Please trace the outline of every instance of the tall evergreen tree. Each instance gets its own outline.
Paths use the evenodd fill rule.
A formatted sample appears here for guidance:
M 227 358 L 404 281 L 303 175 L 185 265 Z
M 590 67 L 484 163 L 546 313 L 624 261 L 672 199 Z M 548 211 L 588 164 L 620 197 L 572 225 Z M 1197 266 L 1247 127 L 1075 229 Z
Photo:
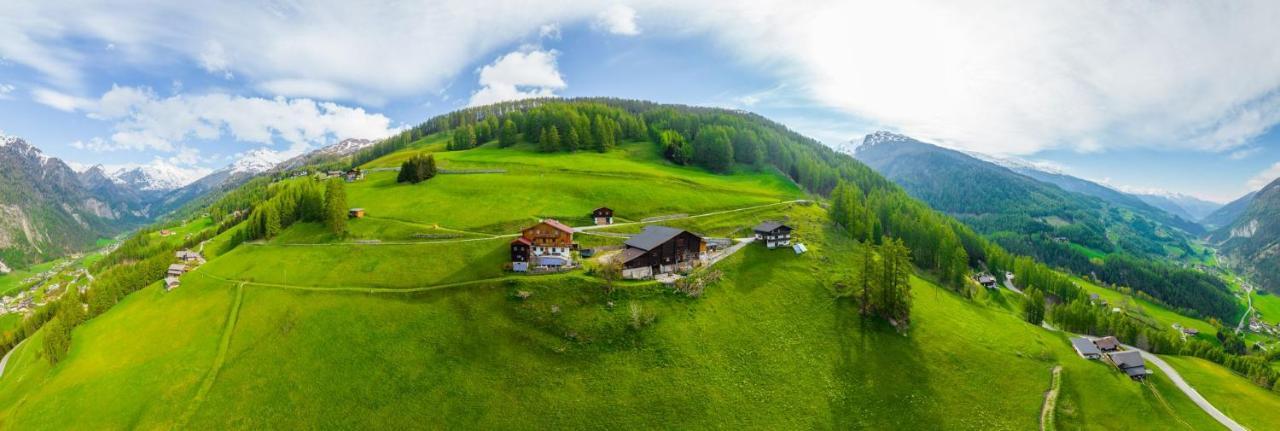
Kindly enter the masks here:
M 503 148 L 511 147 L 517 143 L 518 137 L 518 132 L 515 124 L 510 118 L 503 121 L 501 132 L 499 138 L 499 146 Z
M 325 204 L 326 224 L 335 235 L 342 236 L 346 235 L 346 226 L 349 208 L 347 206 L 344 185 L 342 181 L 336 178 L 329 180 L 326 186 L 325 199 Z

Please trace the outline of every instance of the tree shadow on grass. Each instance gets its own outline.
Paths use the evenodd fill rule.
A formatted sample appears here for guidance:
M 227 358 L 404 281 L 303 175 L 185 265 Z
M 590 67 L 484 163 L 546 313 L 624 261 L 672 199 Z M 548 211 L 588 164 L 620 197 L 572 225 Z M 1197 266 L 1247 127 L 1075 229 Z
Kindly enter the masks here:
M 851 301 L 840 301 L 834 308 L 839 349 L 833 371 L 837 383 L 836 394 L 828 400 L 833 420 L 832 429 L 946 429 L 946 424 L 936 410 L 934 392 L 928 385 L 930 378 L 920 349 L 913 337 L 902 335 L 886 322 L 877 318 L 859 316 L 856 304 Z

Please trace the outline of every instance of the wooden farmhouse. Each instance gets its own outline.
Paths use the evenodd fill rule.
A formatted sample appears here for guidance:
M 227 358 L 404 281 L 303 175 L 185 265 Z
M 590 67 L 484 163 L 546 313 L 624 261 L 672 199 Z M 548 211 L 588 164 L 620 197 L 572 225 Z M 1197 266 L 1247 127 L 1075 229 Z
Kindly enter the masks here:
M 1095 341 L 1095 345 L 1103 352 L 1111 352 L 1119 350 L 1119 341 L 1113 336 L 1108 336 L 1102 338 Z
M 186 266 L 183 264 L 173 264 L 169 266 L 166 275 L 175 277 L 180 276 L 186 272 Z
M 349 211 L 349 218 L 363 218 L 365 215 L 365 209 L 361 208 L 351 208 Z
M 531 264 L 541 267 L 560 267 L 572 265 L 573 237 L 573 229 L 553 219 L 545 219 L 537 224 L 522 230 L 521 237 L 525 239 L 530 243 L 531 251 Z
M 772 221 L 766 221 L 761 223 L 753 228 L 754 236 L 757 241 L 763 241 L 768 249 L 774 249 L 778 247 L 787 247 L 791 245 L 791 236 L 792 228 L 780 222 Z
M 527 272 L 529 268 L 529 264 L 532 256 L 532 243 L 526 238 L 522 237 L 518 237 L 510 243 L 510 254 L 512 265 L 512 270 L 516 272 Z
M 1115 366 L 1131 378 L 1135 380 L 1141 380 L 1152 373 L 1145 368 L 1145 364 L 1140 352 L 1133 350 L 1125 351 L 1109 353 L 1108 357 Z
M 195 261 L 199 259 L 199 254 L 189 250 L 182 250 L 177 252 L 176 253 L 176 258 L 183 262 L 190 262 Z
M 1086 338 L 1080 337 L 1071 339 L 1072 346 L 1081 357 L 1088 359 L 1095 360 L 1101 358 L 1102 353 L 1093 342 Z
M 164 280 L 165 286 L 166 291 L 169 291 L 179 287 L 179 278 L 174 276 L 166 276 Z
M 363 171 L 357 168 L 345 172 L 345 182 L 352 182 L 357 181 L 363 179 L 365 175 Z
M 997 280 L 991 274 L 982 273 L 977 276 L 976 279 L 977 282 L 984 287 L 989 289 L 993 289 L 997 288 Z
M 608 225 L 613 224 L 613 210 L 607 207 L 600 207 L 592 211 L 592 217 L 595 225 Z
M 688 231 L 662 226 L 646 226 L 643 232 L 628 239 L 625 243 L 625 249 L 616 257 L 622 260 L 624 278 L 635 279 L 647 278 L 662 274 L 691 269 L 706 258 L 707 248 L 706 241 L 701 237 Z

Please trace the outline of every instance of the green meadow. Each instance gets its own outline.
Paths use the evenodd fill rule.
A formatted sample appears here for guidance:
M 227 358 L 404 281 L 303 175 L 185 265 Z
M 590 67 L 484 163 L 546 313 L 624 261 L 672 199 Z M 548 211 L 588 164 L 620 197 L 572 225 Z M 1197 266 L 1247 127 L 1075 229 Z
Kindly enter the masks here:
M 232 230 L 212 239 L 205 248 L 210 261 L 182 278 L 182 286 L 169 293 L 153 284 L 75 330 L 69 356 L 52 368 L 42 356 L 41 332 L 16 350 L 0 382 L 0 428 L 7 429 L 703 429 L 1036 429 L 1054 365 L 1063 366 L 1057 429 L 1211 429 L 1217 425 L 1160 374 L 1140 385 L 1103 363 L 1078 358 L 1063 334 L 1025 323 L 1017 313 L 1020 297 L 1010 292 L 984 292 L 968 300 L 923 278 L 911 278 L 914 300 L 910 330 L 900 332 L 879 320 L 860 317 L 851 301 L 838 299 L 829 286 L 839 273 L 850 271 L 867 248 L 833 226 L 820 204 L 776 204 L 806 196 L 779 174 L 760 170 L 718 176 L 660 161 L 651 145 L 632 143 L 610 153 L 547 154 L 488 146 L 464 152 L 436 153 L 443 169 L 505 169 L 506 173 L 442 175 L 416 186 L 394 184 L 395 172 L 376 172 L 347 188 L 349 204 L 366 208 L 370 216 L 350 222 L 352 237 L 337 238 L 317 224 L 297 223 L 272 240 L 227 247 Z M 804 255 L 752 245 L 716 265 L 723 278 L 694 299 L 652 282 L 621 282 L 611 293 L 586 269 L 558 275 L 524 276 L 503 272 L 511 233 L 541 217 L 556 217 L 581 226 L 592 207 L 614 207 L 621 223 L 677 213 L 695 216 L 660 222 L 714 236 L 743 237 L 759 221 L 785 218 L 810 251 Z M 618 234 L 639 232 L 641 224 L 627 224 L 576 235 L 585 246 L 620 243 Z M 410 151 L 372 161 L 369 166 L 397 165 Z M 426 150 L 440 146 L 434 136 L 418 144 Z M 1143 305 L 1158 320 L 1173 320 L 1152 307 Z
M 509 428 L 1026 429 L 1036 428 L 1052 365 L 1064 365 L 1058 424 L 1066 430 L 1104 423 L 1119 428 L 1179 429 L 1184 421 L 1199 429 L 1212 424 L 1157 376 L 1154 390 L 1133 382 L 1103 364 L 1077 358 L 1061 334 L 1023 323 L 1013 312 L 968 301 L 923 279 L 912 279 L 915 301 L 911 330 L 905 336 L 879 321 L 859 318 L 851 303 L 835 300 L 826 286 L 833 264 L 855 260 L 863 248 L 831 228 L 821 207 L 797 205 L 780 212 L 804 233 L 810 254 L 750 247 L 718 265 L 726 276 L 700 299 L 690 299 L 652 283 L 628 283 L 607 296 L 598 280 L 578 274 L 513 278 L 414 292 L 313 289 L 306 286 L 407 286 L 449 279 L 419 279 L 411 283 L 340 274 L 347 270 L 284 277 L 279 265 L 285 262 L 315 262 L 313 270 L 335 264 L 320 257 L 332 250 L 363 250 L 342 254 L 355 268 L 390 258 L 353 245 L 313 247 L 243 246 L 183 277 L 183 286 L 169 294 L 156 287 L 147 288 L 76 331 L 70 357 L 52 369 L 40 358 L 39 339 L 20 348 L 0 383 L 0 426 L 17 429 L 436 428 Z M 425 244 L 409 246 L 422 269 L 458 250 Z M 214 277 L 283 284 L 245 284 L 237 301 L 237 284 Z M 84 414 L 55 415 L 67 407 Z M 756 220 L 747 213 L 740 224 Z
M 1255 430 L 1274 429 L 1280 422 L 1280 394 L 1259 387 L 1248 380 L 1217 364 L 1201 359 L 1192 357 L 1162 356 L 1164 360 L 1174 367 L 1185 380 L 1196 388 L 1200 394 L 1222 412 L 1246 427 Z
M 1164 329 L 1172 331 L 1172 325 L 1176 323 L 1182 326 L 1196 329 L 1200 331 L 1199 338 L 1207 341 L 1218 342 L 1214 335 L 1218 330 L 1210 323 L 1203 320 L 1181 315 L 1162 306 L 1143 299 L 1134 297 L 1115 290 L 1099 286 L 1082 278 L 1074 277 L 1074 281 L 1088 292 L 1098 294 L 1100 298 L 1107 300 L 1109 308 L 1120 307 L 1126 309 L 1132 315 Z

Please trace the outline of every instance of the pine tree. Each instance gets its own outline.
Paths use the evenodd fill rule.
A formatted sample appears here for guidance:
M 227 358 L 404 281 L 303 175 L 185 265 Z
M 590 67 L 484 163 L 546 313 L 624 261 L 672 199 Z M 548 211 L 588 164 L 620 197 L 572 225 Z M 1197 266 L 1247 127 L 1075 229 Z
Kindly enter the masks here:
M 325 204 L 326 224 L 335 235 L 343 237 L 346 233 L 346 225 L 349 208 L 347 208 L 344 185 L 342 181 L 336 178 L 328 181 L 325 194 Z
M 1043 294 L 1039 288 L 1030 287 L 1025 291 L 1025 295 L 1022 310 L 1023 318 L 1028 322 L 1034 325 L 1039 325 L 1043 322 L 1045 314 L 1045 299 Z
M 570 127 L 567 138 L 565 142 L 564 148 L 566 151 L 573 152 L 577 151 L 579 147 L 579 140 L 580 138 L 575 128 Z
M 548 140 L 546 146 L 551 151 L 557 151 L 561 148 L 560 145 L 560 133 L 556 126 L 552 125 L 547 131 L 547 136 Z
M 264 218 L 263 227 L 264 232 L 263 237 L 267 239 L 273 238 L 279 234 L 282 230 L 281 207 L 274 201 L 262 206 Z
M 511 147 L 517 143 L 518 135 L 517 129 L 515 123 L 510 119 L 506 119 L 503 123 L 499 139 L 499 147 L 504 148 Z

